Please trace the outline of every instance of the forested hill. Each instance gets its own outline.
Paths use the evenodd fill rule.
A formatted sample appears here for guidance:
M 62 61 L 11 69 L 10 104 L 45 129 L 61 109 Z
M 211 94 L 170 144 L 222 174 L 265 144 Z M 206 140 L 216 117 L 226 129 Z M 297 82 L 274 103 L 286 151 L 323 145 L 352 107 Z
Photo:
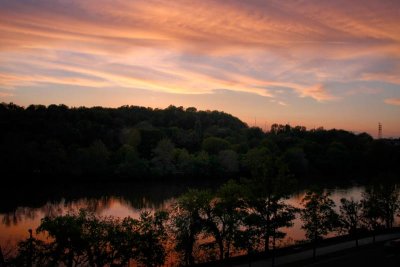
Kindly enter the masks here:
M 157 178 L 178 177 L 189 179 L 228 177 L 255 176 L 261 165 L 270 170 L 287 169 L 289 173 L 305 178 L 312 176 L 358 177 L 383 173 L 399 174 L 400 151 L 399 140 L 375 140 L 365 133 L 357 135 L 343 130 L 306 129 L 300 126 L 294 127 L 287 125 L 273 125 L 270 131 L 265 133 L 259 128 L 250 128 L 237 118 L 223 112 L 215 111 L 198 111 L 194 108 L 186 108 L 171 106 L 165 109 L 156 109 L 133 106 L 123 106 L 119 108 L 86 107 L 70 108 L 64 105 L 32 105 L 26 108 L 11 104 L 1 103 L 0 108 L 0 160 L 3 174 L 10 176 L 23 175 L 29 179 L 33 177 L 47 177 L 56 180 L 65 177 L 136 180 L 151 177 Z

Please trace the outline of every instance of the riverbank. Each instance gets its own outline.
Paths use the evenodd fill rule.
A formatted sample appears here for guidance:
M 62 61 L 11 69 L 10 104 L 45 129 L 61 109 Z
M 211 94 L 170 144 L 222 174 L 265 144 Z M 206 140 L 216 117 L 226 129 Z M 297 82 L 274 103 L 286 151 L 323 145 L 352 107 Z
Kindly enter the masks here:
M 363 254 L 363 250 L 373 251 L 377 249 L 376 254 L 383 254 L 383 246 L 386 241 L 400 238 L 400 227 L 382 231 L 376 234 L 374 243 L 372 235 L 367 236 L 365 235 L 359 239 L 359 246 L 357 249 L 355 240 L 348 236 L 340 236 L 326 239 L 321 241 L 316 251 L 316 261 L 313 260 L 313 251 L 311 243 L 300 244 L 276 249 L 274 258 L 273 250 L 267 255 L 264 253 L 258 253 L 250 256 L 248 255 L 233 257 L 223 263 L 219 261 L 199 264 L 193 266 L 200 267 L 229 266 L 241 267 L 252 266 L 250 267 L 281 266 L 287 267 L 296 266 L 306 266 L 312 264 L 318 266 L 326 266 L 321 264 L 326 261 L 332 260 L 333 263 L 337 260 L 349 258 L 353 261 L 355 256 L 349 255 L 352 253 L 355 255 Z M 366 265 L 354 264 L 353 266 L 368 266 Z M 338 264 L 333 266 L 343 266 Z

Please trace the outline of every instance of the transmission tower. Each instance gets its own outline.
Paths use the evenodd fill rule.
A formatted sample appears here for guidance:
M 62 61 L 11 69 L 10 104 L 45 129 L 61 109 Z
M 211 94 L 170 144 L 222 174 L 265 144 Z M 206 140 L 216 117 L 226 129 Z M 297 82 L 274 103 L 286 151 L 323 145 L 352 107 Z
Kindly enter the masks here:
M 379 121 L 378 126 L 378 139 L 381 139 L 382 137 L 382 125 Z

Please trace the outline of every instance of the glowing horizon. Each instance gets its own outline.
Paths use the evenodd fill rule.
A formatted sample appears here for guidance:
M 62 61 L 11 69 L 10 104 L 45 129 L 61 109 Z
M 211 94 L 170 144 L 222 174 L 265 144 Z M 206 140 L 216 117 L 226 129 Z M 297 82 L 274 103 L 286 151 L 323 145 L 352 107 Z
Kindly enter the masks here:
M 225 1 L 153 0 L 88 0 L 84 1 L 72 0 L 0 0 L 0 101 L 22 105 L 37 104 L 65 104 L 69 106 L 109 106 L 136 105 L 164 108 L 170 105 L 225 111 L 253 126 L 255 117 L 261 129 L 274 123 L 343 129 L 356 132 L 367 132 L 376 137 L 378 121 L 383 124 L 384 137 L 400 137 L 400 26 L 400 1 L 293 1 L 229 0 Z

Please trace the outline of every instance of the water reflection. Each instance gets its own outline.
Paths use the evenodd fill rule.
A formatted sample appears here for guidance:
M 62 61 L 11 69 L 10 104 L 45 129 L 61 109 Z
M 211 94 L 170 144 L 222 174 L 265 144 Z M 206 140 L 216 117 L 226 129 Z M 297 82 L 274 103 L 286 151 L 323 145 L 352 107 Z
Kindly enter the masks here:
M 181 183 L 168 185 L 154 184 L 109 183 L 97 184 L 62 185 L 58 184 L 54 185 L 50 184 L 45 187 L 36 184 L 4 186 L 0 188 L 0 245 L 3 249 L 7 248 L 14 247 L 18 241 L 28 237 L 28 229 L 35 229 L 40 225 L 40 220 L 46 216 L 55 216 L 65 214 L 70 211 L 74 211 L 84 208 L 94 212 L 99 215 L 106 216 L 126 217 L 130 216 L 135 218 L 139 216 L 139 211 L 143 209 L 150 210 L 155 210 L 166 206 L 173 199 L 184 192 L 190 187 L 197 186 L 192 184 L 187 184 Z
M 71 212 L 76 212 L 80 209 L 84 209 L 102 217 L 111 216 L 119 218 L 130 217 L 138 218 L 140 213 L 143 209 L 151 211 L 162 209 L 170 210 L 175 198 L 193 186 L 181 184 L 176 185 L 132 184 L 105 184 L 101 186 L 95 185 L 91 186 L 65 187 L 60 193 L 60 187 L 49 187 L 44 190 L 40 188 L 10 188 L 0 193 L 0 197 L 10 201 L 0 201 L 0 246 L 10 252 L 9 248 L 14 247 L 18 241 L 27 237 L 29 228 L 37 229 L 42 218 L 48 216 L 55 217 Z M 364 190 L 368 191 L 371 187 L 353 186 L 339 188 L 321 187 L 329 192 L 332 199 L 336 204 L 336 211 L 339 211 L 340 198 L 359 200 L 363 197 Z M 200 260 L 210 260 L 210 258 L 218 258 L 216 253 L 215 241 L 205 232 L 200 234 L 198 239 L 193 248 L 193 255 Z M 280 228 L 281 231 L 287 234 L 285 238 L 278 240 L 277 248 L 297 243 L 305 239 L 305 233 L 301 228 L 302 222 L 298 213 L 291 228 Z M 299 190 L 286 200 L 287 204 L 298 208 L 302 207 L 301 203 L 307 190 Z M 174 256 L 167 260 L 175 265 L 178 257 L 173 248 L 177 244 L 174 235 L 169 235 L 167 250 Z M 243 249 L 235 247 L 231 252 L 235 255 L 246 253 Z M 207 204 L 218 200 L 218 198 L 207 198 Z M 34 234 L 40 239 L 45 240 L 46 236 Z M 335 236 L 337 232 L 332 232 L 327 236 Z M 202 187 L 210 187 L 206 185 Z
M 44 196 L 50 198 L 42 200 L 37 199 L 31 203 L 44 203 L 37 206 L 22 205 L 15 207 L 12 211 L 10 207 L 1 211 L 0 216 L 0 243 L 3 247 L 6 244 L 15 243 L 21 239 L 26 238 L 28 228 L 34 229 L 40 224 L 40 220 L 46 216 L 56 216 L 79 210 L 83 208 L 102 216 L 108 216 L 125 217 L 129 216 L 137 218 L 141 209 L 151 210 L 168 209 L 176 196 L 183 192 L 187 187 L 183 186 L 158 188 L 154 185 L 146 190 L 137 185 L 130 187 L 126 185 L 119 189 L 114 184 L 105 190 L 99 190 L 94 194 L 92 190 L 86 192 L 86 197 L 81 187 L 80 195 L 75 191 L 71 192 L 66 190 L 62 192 L 62 198 L 57 199 L 48 194 Z M 331 196 L 338 206 L 341 197 L 349 198 L 360 199 L 364 188 L 361 186 L 354 186 L 347 188 L 341 188 L 325 189 L 332 192 Z M 297 241 L 304 239 L 304 233 L 301 227 L 301 222 L 299 218 L 296 218 L 293 227 L 283 230 L 288 233 L 286 238 L 279 242 L 281 246 L 292 244 Z M 286 202 L 298 208 L 306 191 L 299 191 L 291 196 Z
M 103 197 L 98 199 L 89 199 L 85 198 L 75 201 L 67 202 L 64 198 L 59 202 L 48 202 L 41 207 L 37 208 L 23 207 L 19 207 L 13 212 L 2 214 L 2 223 L 7 226 L 16 226 L 23 221 L 30 220 L 34 220 L 37 218 L 41 219 L 44 216 L 58 216 L 70 212 L 78 210 L 82 208 L 95 213 L 100 213 L 104 210 L 110 208 L 113 198 L 109 197 Z

